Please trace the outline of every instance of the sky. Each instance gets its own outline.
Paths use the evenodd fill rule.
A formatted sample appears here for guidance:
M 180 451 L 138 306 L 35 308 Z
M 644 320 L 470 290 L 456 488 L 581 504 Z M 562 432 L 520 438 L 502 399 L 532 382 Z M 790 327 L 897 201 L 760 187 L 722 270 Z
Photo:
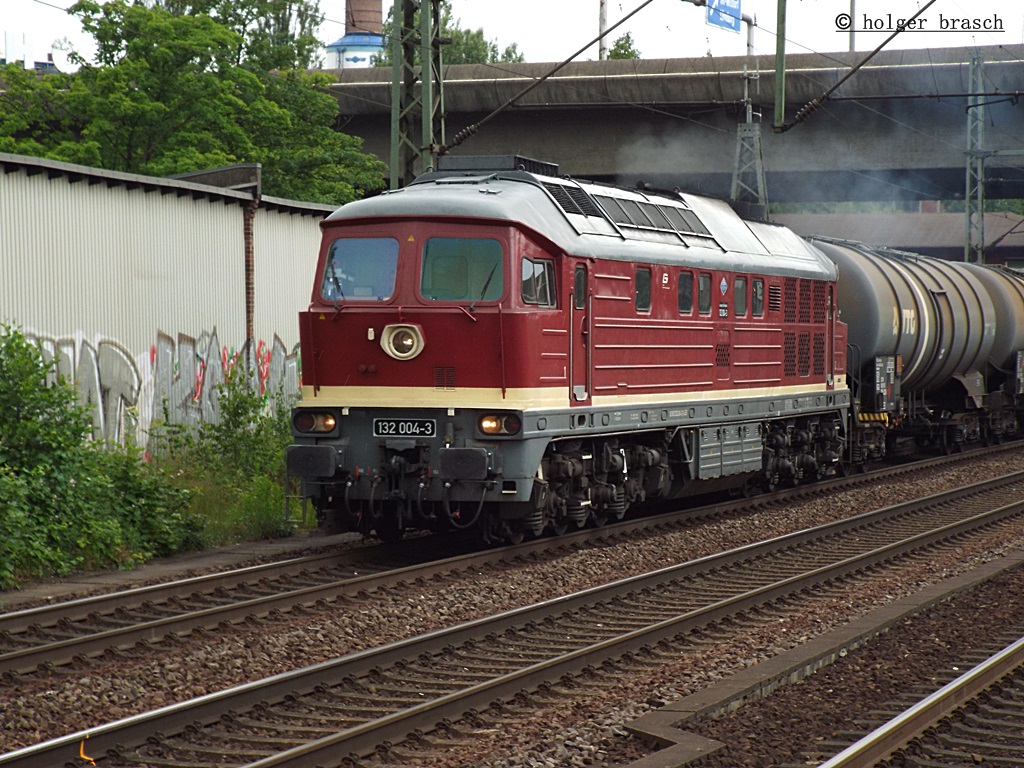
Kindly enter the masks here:
M 575 54 L 598 35 L 599 0 L 453 0 L 453 14 L 463 29 L 483 29 L 488 40 L 496 42 L 500 51 L 513 42 L 528 61 L 559 62 Z M 912 18 L 930 0 L 787 0 L 787 51 L 791 53 L 849 51 L 851 19 L 856 50 L 867 52 L 881 44 L 903 19 Z M 690 0 L 651 0 L 628 21 L 608 34 L 609 43 L 628 31 L 643 58 L 744 55 L 747 47 L 747 25 L 738 33 L 706 23 L 707 9 L 695 6 Z M 917 29 L 904 31 L 888 44 L 888 48 L 967 47 L 1024 43 L 1024 2 L 1020 0 L 934 0 L 916 23 Z M 44 60 L 55 44 L 63 40 L 88 57 L 92 49 L 90 38 L 81 31 L 80 24 L 64 11 L 74 0 L 0 0 L 0 51 L 9 60 Z M 734 6 L 739 2 L 742 15 L 754 19 L 753 53 L 773 55 L 776 47 L 777 0 L 708 0 Z M 324 45 L 344 36 L 344 0 L 319 0 L 325 20 L 319 32 Z M 608 27 L 644 4 L 646 0 L 606 0 Z M 597 45 L 585 50 L 578 59 L 598 59 Z M 59 45 L 55 61 L 63 63 Z M 393 0 L 382 0 L 388 8 Z

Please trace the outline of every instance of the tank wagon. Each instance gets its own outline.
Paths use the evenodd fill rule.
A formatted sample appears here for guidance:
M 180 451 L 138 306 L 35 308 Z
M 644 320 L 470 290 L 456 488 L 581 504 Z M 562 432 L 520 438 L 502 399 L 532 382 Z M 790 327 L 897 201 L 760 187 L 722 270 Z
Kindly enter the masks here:
M 998 441 L 1019 434 L 1024 376 L 1024 282 L 1020 274 L 1006 269 L 932 259 L 913 254 L 823 238 L 811 238 L 811 242 L 839 267 L 837 302 L 849 328 L 851 385 L 854 395 L 854 421 L 849 458 L 856 465 L 915 447 L 931 447 L 947 452 L 960 449 L 965 443 Z
M 513 157 L 424 175 L 405 189 L 346 205 L 325 220 L 311 303 L 300 316 L 302 400 L 293 411 L 288 466 L 327 527 L 398 539 L 407 530 L 476 529 L 485 540 L 509 540 L 619 519 L 634 505 L 720 489 L 752 489 L 816 480 L 892 453 L 897 433 L 925 444 L 950 444 L 1017 432 L 1021 350 L 1024 346 L 1024 284 L 1008 273 L 946 266 L 848 243 L 804 240 L 781 226 L 743 220 L 723 201 L 674 191 L 623 188 L 558 177 L 557 167 Z

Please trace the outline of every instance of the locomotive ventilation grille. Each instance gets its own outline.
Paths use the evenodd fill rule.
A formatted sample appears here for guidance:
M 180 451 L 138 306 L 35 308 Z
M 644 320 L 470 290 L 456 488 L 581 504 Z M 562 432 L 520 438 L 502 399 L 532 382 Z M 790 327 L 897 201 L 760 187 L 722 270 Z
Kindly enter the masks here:
M 810 372 L 810 356 L 811 346 L 809 333 L 804 332 L 799 334 L 798 341 L 798 367 L 799 375 L 803 377 L 809 376 Z
M 827 308 L 827 300 L 826 285 L 821 282 L 813 282 L 813 322 L 820 324 L 826 322 Z
M 795 323 L 797 319 L 796 313 L 798 300 L 798 291 L 797 280 L 794 278 L 786 278 L 784 283 L 785 293 L 785 322 L 790 323 Z
M 825 372 L 825 333 L 815 333 L 813 341 L 813 372 L 815 376 L 824 376 Z
M 730 365 L 730 345 L 727 343 L 718 343 L 716 346 L 716 366 L 720 368 L 728 368 Z
M 782 297 L 781 288 L 777 285 L 770 285 L 768 291 L 768 303 L 769 311 L 774 312 L 779 312 L 782 308 Z
M 784 332 L 784 374 L 788 377 L 796 375 L 797 367 L 796 359 L 797 351 L 796 334 L 792 332 Z
M 826 369 L 825 351 L 826 347 L 826 338 L 824 333 L 814 333 L 812 346 L 812 335 L 807 332 L 785 332 L 783 341 L 784 367 L 784 375 L 789 376 L 795 376 L 808 377 L 812 372 L 817 376 L 824 376 Z
M 594 216 L 603 218 L 601 211 L 583 189 L 560 184 L 544 183 L 544 186 L 563 210 L 569 213 L 580 214 L 586 216 Z
M 799 302 L 799 320 L 802 324 L 811 322 L 812 314 L 812 285 L 811 281 L 805 280 L 799 280 L 800 297 Z
M 617 198 L 603 195 L 592 195 L 585 189 L 570 185 L 543 181 L 544 188 L 565 213 L 608 219 L 627 237 L 639 237 L 637 231 L 652 230 L 676 236 L 689 243 L 688 238 L 696 238 L 696 242 L 709 246 L 718 246 L 717 242 L 698 216 L 680 200 L 672 200 L 673 204 Z
M 450 391 L 455 389 L 455 367 L 434 367 L 434 386 L 435 390 Z

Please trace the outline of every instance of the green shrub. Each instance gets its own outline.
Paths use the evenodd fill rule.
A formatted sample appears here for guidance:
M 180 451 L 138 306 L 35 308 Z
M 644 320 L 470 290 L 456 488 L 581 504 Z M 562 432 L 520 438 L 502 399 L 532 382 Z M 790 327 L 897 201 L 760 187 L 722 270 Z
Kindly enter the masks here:
M 155 460 L 191 494 L 190 517 L 202 521 L 201 539 L 208 545 L 289 535 L 293 528 L 285 519 L 285 450 L 291 439 L 288 400 L 280 395 L 272 400 L 249 387 L 241 370 L 235 368 L 218 387 L 219 421 L 192 428 L 168 423 L 166 411 L 164 421 L 154 426 L 149 446 Z
M 283 513 L 285 501 L 284 489 L 266 476 L 256 476 L 251 485 L 243 494 L 238 504 L 243 534 L 247 539 L 255 540 L 288 536 L 292 531 L 291 526 L 286 523 Z
M 130 566 L 158 554 L 167 554 L 196 544 L 196 523 L 187 514 L 188 492 L 171 484 L 162 472 L 144 463 L 137 451 L 90 440 L 91 423 L 71 384 L 54 377 L 53 366 L 45 361 L 40 350 L 15 328 L 0 325 L 0 584 L 0 588 L 15 585 L 20 577 L 62 575 L 76 568 Z

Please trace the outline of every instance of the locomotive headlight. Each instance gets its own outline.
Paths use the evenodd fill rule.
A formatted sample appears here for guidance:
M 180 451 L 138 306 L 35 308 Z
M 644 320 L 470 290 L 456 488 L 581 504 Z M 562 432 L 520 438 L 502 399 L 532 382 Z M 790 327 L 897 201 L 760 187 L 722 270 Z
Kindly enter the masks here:
M 397 356 L 403 357 L 407 356 L 415 350 L 416 344 L 416 339 L 412 332 L 406 329 L 400 329 L 393 334 L 391 338 L 391 345 Z
M 333 414 L 309 410 L 297 410 L 294 415 L 292 423 L 295 431 L 301 433 L 327 433 L 333 431 L 336 425 L 336 418 Z
M 381 335 L 380 343 L 383 350 L 391 357 L 398 360 L 407 360 L 415 358 L 424 349 L 424 343 L 422 331 L 418 325 L 404 324 L 386 325 Z
M 489 435 L 514 435 L 520 432 L 522 425 L 521 420 L 517 414 L 485 414 L 478 419 L 478 427 L 481 433 Z

